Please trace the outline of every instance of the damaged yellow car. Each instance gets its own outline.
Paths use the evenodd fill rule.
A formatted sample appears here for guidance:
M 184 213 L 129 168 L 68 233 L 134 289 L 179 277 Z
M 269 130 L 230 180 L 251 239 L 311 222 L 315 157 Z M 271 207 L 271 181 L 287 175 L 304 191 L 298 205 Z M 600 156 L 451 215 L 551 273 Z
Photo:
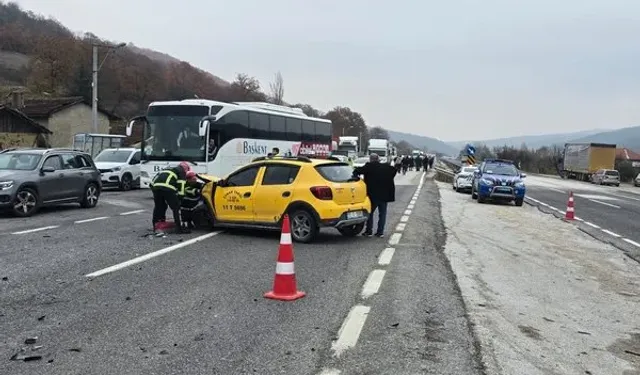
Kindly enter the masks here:
M 366 223 L 371 207 L 364 182 L 353 174 L 353 167 L 336 159 L 314 159 L 300 156 L 298 157 L 262 157 L 255 159 L 249 164 L 238 169 L 225 178 L 219 179 L 203 175 L 197 176 L 206 183 L 202 189 L 202 203 L 195 215 L 196 226 L 235 228 L 234 227 L 280 230 L 284 214 L 288 214 L 290 219 L 292 239 L 298 242 L 309 243 L 315 240 L 321 228 L 331 227 L 337 229 L 344 236 L 355 236 L 361 233 Z

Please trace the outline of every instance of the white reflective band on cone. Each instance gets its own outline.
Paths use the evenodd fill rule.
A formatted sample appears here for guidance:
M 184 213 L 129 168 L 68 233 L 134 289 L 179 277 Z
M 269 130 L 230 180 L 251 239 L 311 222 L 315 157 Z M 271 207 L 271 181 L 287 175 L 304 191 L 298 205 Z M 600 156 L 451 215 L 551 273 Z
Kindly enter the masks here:
M 285 263 L 277 262 L 276 269 L 276 274 L 283 275 L 293 275 L 294 273 L 294 263 Z
M 280 244 L 289 245 L 293 244 L 292 243 L 291 234 L 289 233 L 281 233 L 281 235 Z
M 567 207 L 567 212 L 573 212 L 574 210 L 574 208 L 572 207 Z

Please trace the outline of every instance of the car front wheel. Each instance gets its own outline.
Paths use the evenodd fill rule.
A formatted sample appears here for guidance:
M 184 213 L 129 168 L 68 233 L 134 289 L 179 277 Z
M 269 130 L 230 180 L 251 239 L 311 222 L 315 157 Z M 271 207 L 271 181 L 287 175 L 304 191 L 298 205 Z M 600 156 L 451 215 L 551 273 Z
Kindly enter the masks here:
M 23 188 L 17 192 L 12 208 L 12 211 L 15 216 L 22 217 L 27 217 L 31 216 L 36 213 L 39 207 L 39 202 L 37 193 L 33 189 L 27 188 Z
M 519 199 L 515 199 L 515 205 L 519 207 L 523 206 L 524 199 L 522 198 L 517 198 Z

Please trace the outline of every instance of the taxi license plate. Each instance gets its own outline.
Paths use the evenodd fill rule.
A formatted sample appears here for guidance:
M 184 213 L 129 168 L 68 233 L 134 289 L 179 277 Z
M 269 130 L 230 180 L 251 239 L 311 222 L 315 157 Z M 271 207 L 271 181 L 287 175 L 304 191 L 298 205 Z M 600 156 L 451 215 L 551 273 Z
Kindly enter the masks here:
M 362 212 L 360 211 L 354 211 L 350 212 L 347 212 L 347 219 L 351 219 L 358 218 L 362 216 Z

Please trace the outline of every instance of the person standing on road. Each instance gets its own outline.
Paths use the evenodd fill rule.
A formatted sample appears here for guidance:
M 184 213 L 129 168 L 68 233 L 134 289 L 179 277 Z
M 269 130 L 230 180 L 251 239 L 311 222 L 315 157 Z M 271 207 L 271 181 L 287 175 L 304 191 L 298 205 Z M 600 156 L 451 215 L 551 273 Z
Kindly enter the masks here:
M 180 213 L 180 201 L 184 193 L 186 181 L 186 175 L 191 169 L 188 163 L 182 161 L 178 166 L 158 172 L 150 185 L 152 190 L 154 201 L 154 205 L 152 221 L 154 232 L 157 223 L 164 221 L 166 213 L 167 207 L 171 208 L 177 233 L 189 233 L 190 229 L 182 227 Z
M 374 234 L 378 237 L 383 237 L 386 220 L 387 210 L 387 203 L 395 201 L 395 185 L 394 180 L 397 170 L 388 164 L 384 163 L 380 163 L 378 154 L 371 153 L 369 162 L 362 166 L 354 169 L 354 176 L 358 176 L 363 175 L 367 190 L 367 194 L 371 202 L 371 210 L 363 235 L 371 237 L 373 234 L 373 225 L 374 215 L 377 209 L 378 213 L 377 232 Z

